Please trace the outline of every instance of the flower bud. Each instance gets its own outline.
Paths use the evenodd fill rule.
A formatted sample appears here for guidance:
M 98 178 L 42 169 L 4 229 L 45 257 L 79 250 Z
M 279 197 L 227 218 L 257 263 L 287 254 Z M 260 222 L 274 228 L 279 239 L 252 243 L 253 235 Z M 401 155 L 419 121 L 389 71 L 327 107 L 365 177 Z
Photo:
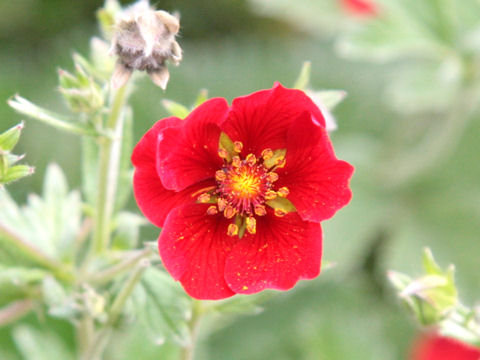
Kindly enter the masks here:
M 437 265 L 429 249 L 424 250 L 423 266 L 426 274 L 416 279 L 412 279 L 403 274 L 391 271 L 388 274 L 389 279 L 393 285 L 399 292 L 399 296 L 404 303 L 414 314 L 418 319 L 422 325 L 430 325 L 435 324 L 446 318 L 458 304 L 458 296 L 456 287 L 454 281 L 454 268 L 451 264 L 445 272 Z
M 121 13 L 116 23 L 112 43 L 112 50 L 118 58 L 112 79 L 112 85 L 117 88 L 125 84 L 134 70 L 147 71 L 154 83 L 163 89 L 165 89 L 169 79 L 169 72 L 166 65 L 167 60 L 178 66 L 182 58 L 182 51 L 175 39 L 180 27 L 178 18 L 164 11 L 157 11 L 151 7 L 147 1 L 141 0 Z

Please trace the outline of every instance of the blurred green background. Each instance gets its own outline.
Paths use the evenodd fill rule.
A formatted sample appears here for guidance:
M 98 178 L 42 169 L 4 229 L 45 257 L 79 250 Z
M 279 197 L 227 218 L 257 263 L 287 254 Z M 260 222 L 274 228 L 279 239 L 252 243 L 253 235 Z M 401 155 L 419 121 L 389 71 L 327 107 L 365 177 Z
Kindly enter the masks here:
M 314 36 L 282 21 L 259 15 L 248 2 L 240 0 L 219 1 L 211 0 L 155 1 L 158 8 L 181 13 L 182 30 L 179 41 L 184 51 L 184 60 L 178 68 L 171 68 L 171 78 L 167 91 L 163 92 L 146 78 L 139 79 L 133 99 L 136 141 L 157 120 L 167 115 L 160 102 L 163 97 L 187 104 L 192 103 L 199 89 L 208 88 L 210 96 L 232 98 L 271 86 L 276 81 L 292 87 L 304 60 L 312 61 L 311 86 L 316 89 L 345 89 L 349 96 L 335 111 L 339 129 L 331 135 L 337 155 L 357 167 L 352 182 L 354 196 L 350 205 L 324 224 L 324 260 L 336 264 L 317 279 L 299 284 L 293 291 L 277 294 L 265 304 L 262 314 L 226 320 L 220 318 L 211 320 L 214 331 L 200 342 L 196 359 L 232 360 L 295 359 L 404 359 L 411 340 L 417 332 L 414 322 L 399 305 L 385 277 L 386 270 L 393 269 L 414 275 L 420 273 L 421 248 L 430 246 L 440 264 L 455 263 L 457 270 L 457 280 L 462 298 L 469 305 L 480 298 L 480 253 L 478 243 L 480 236 L 480 140 L 480 122 L 476 114 L 449 155 L 438 164 L 406 184 L 391 188 L 381 170 L 391 154 L 399 154 L 393 138 L 408 137 L 412 129 L 423 129 L 426 119 L 397 113 L 385 101 L 385 88 L 402 63 L 383 64 L 346 60 L 336 54 L 332 33 L 326 32 Z M 57 90 L 57 68 L 72 69 L 71 54 L 73 50 L 87 54 L 89 37 L 98 34 L 94 13 L 103 1 L 18 0 L 0 1 L 0 130 L 5 130 L 22 119 L 6 105 L 6 99 L 17 93 L 47 108 L 62 110 L 67 109 Z M 27 119 L 25 131 L 15 152 L 26 153 L 26 162 L 36 167 L 35 175 L 7 187 L 17 201 L 24 202 L 29 192 L 40 192 L 45 168 L 49 162 L 59 163 L 66 173 L 70 184 L 74 188 L 80 185 L 80 139 Z M 128 329 L 121 329 L 106 359 L 175 359 L 176 349 L 169 344 L 159 347 L 149 343 L 139 329 Z M 73 344 L 72 332 L 67 324 L 31 316 L 27 320 L 40 329 L 54 329 L 68 347 Z M 0 359 L 23 359 L 11 336 L 11 328 L 0 329 Z M 149 226 L 144 232 L 144 240 L 154 240 L 159 230 Z

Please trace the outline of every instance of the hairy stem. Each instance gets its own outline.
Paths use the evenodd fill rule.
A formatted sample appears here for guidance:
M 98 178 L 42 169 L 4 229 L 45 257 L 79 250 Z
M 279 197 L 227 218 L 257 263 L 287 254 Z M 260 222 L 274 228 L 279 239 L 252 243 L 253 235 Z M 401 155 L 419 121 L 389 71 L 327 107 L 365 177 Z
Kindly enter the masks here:
M 191 336 L 191 342 L 186 346 L 182 348 L 180 355 L 180 360 L 194 360 L 194 353 L 195 347 L 197 340 L 197 332 L 199 323 L 204 312 L 201 301 L 194 300 L 192 312 L 192 316 L 188 324 L 190 330 Z
M 122 113 L 127 93 L 126 86 L 123 86 L 114 93 L 110 114 L 107 120 L 106 127 L 106 131 L 112 134 L 112 137 L 102 137 L 99 139 L 100 143 L 100 153 L 98 181 L 98 187 L 95 222 L 93 240 L 93 253 L 102 253 L 107 249 L 110 242 L 111 222 L 114 207 L 121 151 L 121 141 L 123 133 L 123 118 Z

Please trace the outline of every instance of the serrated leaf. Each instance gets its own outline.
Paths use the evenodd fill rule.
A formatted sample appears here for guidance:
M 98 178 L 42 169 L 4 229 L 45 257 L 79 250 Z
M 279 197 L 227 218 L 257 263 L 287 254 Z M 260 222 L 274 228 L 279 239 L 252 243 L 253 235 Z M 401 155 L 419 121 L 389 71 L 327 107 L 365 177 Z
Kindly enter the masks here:
M 174 101 L 165 99 L 166 100 L 162 100 L 162 104 L 164 108 L 168 111 L 170 115 L 183 119 L 187 117 L 188 116 L 190 112 L 187 107 L 181 104 Z
M 12 333 L 15 344 L 19 351 L 25 359 L 32 360 L 50 360 L 54 359 L 73 360 L 74 358 L 71 352 L 59 336 L 45 329 L 36 329 L 30 326 L 22 325 L 14 328 Z
M 3 153 L 7 153 L 11 151 L 15 146 L 17 144 L 21 134 L 21 132 L 24 127 L 24 125 L 22 121 L 21 123 L 16 125 L 4 132 L 0 134 L 0 155 Z
M 136 288 L 132 296 L 132 303 L 134 308 L 134 312 L 145 327 L 148 327 L 151 340 L 157 343 L 167 340 L 172 341 L 182 346 L 184 346 L 190 343 L 190 335 L 187 323 L 191 315 L 191 303 L 182 288 L 167 274 L 155 268 L 152 267 L 147 269 L 140 283 Z

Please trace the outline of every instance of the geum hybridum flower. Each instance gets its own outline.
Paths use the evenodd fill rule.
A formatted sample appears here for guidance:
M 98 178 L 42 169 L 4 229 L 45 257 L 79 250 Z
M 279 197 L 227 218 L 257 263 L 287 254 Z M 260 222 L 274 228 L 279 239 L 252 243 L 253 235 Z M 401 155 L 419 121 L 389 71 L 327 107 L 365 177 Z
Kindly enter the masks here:
M 424 334 L 414 345 L 410 360 L 480 360 L 480 349 L 452 338 L 443 336 L 435 333 L 431 333 L 427 334 Z
M 221 299 L 237 294 L 252 294 L 267 288 L 289 290 L 300 279 L 311 279 L 319 275 L 322 250 L 322 234 L 320 222 L 332 216 L 352 198 L 348 183 L 353 171 L 352 166 L 336 158 L 325 128 L 325 122 L 321 112 L 302 91 L 287 89 L 276 83 L 273 89 L 259 91 L 247 96 L 236 98 L 230 108 L 224 98 L 210 99 L 198 107 L 184 120 L 173 117 L 158 121 L 143 137 L 134 149 L 132 160 L 135 167 L 134 180 L 134 193 L 140 209 L 151 222 L 163 228 L 158 241 L 159 251 L 165 267 L 175 279 L 180 281 L 188 294 L 199 299 Z

